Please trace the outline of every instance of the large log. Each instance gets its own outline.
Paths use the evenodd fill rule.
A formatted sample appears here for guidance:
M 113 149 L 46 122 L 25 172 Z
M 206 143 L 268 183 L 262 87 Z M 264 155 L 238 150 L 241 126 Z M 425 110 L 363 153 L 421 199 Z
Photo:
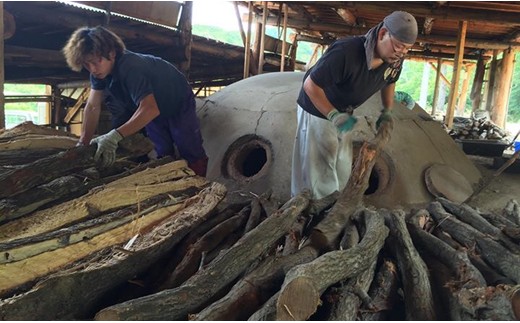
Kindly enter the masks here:
M 359 244 L 347 250 L 331 251 L 326 253 L 310 263 L 296 266 L 288 272 L 284 281 L 277 304 L 277 320 L 306 320 L 315 312 L 320 302 L 320 297 L 327 287 L 340 281 L 357 275 L 368 268 L 376 258 L 388 234 L 388 230 L 384 225 L 383 219 L 373 211 L 365 210 L 362 217 L 366 227 L 366 233 Z
M 231 321 L 242 320 L 246 320 L 279 289 L 287 272 L 296 265 L 306 263 L 313 260 L 318 256 L 318 252 L 313 248 L 308 246 L 303 248 L 298 253 L 282 257 L 271 256 L 268 258 L 254 270 L 236 283 L 226 296 L 209 306 L 199 313 L 190 317 L 190 320 L 218 321 L 225 320 Z
M 201 270 L 178 288 L 167 290 L 151 295 L 135 299 L 106 308 L 96 314 L 95 319 L 100 320 L 183 320 L 187 319 L 188 315 L 202 309 L 215 294 L 227 286 L 242 274 L 246 268 L 262 254 L 271 248 L 272 244 L 285 234 L 299 214 L 307 208 L 309 200 L 308 192 L 296 196 L 289 201 L 277 212 L 265 220 L 257 227 L 241 238 L 232 248 L 221 254 L 206 267 Z
M 393 123 L 388 122 L 382 124 L 375 137 L 370 143 L 364 142 L 361 148 L 350 177 L 346 186 L 338 198 L 327 217 L 314 228 L 310 236 L 310 239 L 313 245 L 321 250 L 334 250 L 336 245 L 337 240 L 343 229 L 356 210 L 361 206 L 364 194 L 369 184 L 369 179 L 378 154 L 382 148 L 390 138 L 390 134 L 393 128 Z
M 33 320 L 37 318 L 43 320 L 83 320 L 92 319 L 93 315 L 105 304 L 103 300 L 119 285 L 145 271 L 167 253 L 171 252 L 175 245 L 189 232 L 205 221 L 215 207 L 224 197 L 226 190 L 222 184 L 212 183 L 210 187 L 204 190 L 198 195 L 193 197 L 191 203 L 186 203 L 187 207 L 179 212 L 171 213 L 164 209 L 165 213 L 164 221 L 158 225 L 151 227 L 142 226 L 141 233 L 132 246 L 126 249 L 121 248 L 106 248 L 93 254 L 68 269 L 56 273 L 39 282 L 31 290 L 8 299 L 0 300 L 0 319 L 5 320 Z M 132 232 L 131 226 L 125 231 Z M 45 261 L 39 263 L 45 266 Z M 123 238 L 122 242 L 128 241 Z
M 390 239 L 389 244 L 392 252 L 395 256 L 403 285 L 406 315 L 406 319 L 414 321 L 419 320 L 436 320 L 436 315 L 433 300 L 433 296 L 430 283 L 428 269 L 426 265 L 415 248 L 406 226 L 404 210 L 396 210 L 392 212 L 385 212 L 385 222 L 390 229 Z

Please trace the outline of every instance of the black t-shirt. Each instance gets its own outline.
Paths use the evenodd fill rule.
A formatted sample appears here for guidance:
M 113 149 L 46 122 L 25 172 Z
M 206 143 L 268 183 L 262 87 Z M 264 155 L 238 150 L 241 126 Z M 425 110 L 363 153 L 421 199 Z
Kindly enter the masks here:
M 373 70 L 369 70 L 367 66 L 364 42 L 365 36 L 356 36 L 338 40 L 332 44 L 322 57 L 318 61 L 305 75 L 304 80 L 309 76 L 320 87 L 324 90 L 326 96 L 335 108 L 344 112 L 349 107 L 356 108 L 362 104 L 374 94 L 387 85 L 396 82 L 399 77 L 401 70 L 401 62 L 392 65 L 385 63 Z M 306 111 L 318 117 L 325 118 L 316 108 L 302 87 L 300 91 L 297 103 Z
M 175 66 L 164 60 L 155 56 L 137 53 L 125 50 L 122 55 L 118 56 L 111 74 L 104 79 L 97 79 L 91 75 L 90 78 L 92 90 L 104 90 L 107 98 L 107 104 L 114 115 L 126 115 L 135 112 L 142 99 L 148 95 L 153 93 L 159 109 L 162 115 L 170 116 L 174 116 L 180 113 L 182 105 L 187 93 L 187 89 L 191 88 L 185 77 Z

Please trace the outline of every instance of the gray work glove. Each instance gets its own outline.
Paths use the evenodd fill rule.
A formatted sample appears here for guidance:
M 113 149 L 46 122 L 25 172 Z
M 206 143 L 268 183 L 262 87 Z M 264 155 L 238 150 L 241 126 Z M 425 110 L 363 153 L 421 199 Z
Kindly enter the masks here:
M 357 118 L 347 113 L 341 112 L 340 113 L 337 109 L 333 109 L 328 113 L 327 118 L 329 120 L 335 125 L 338 130 L 339 133 L 345 133 L 352 130 L 357 121 Z
M 97 143 L 97 150 L 94 156 L 94 160 L 97 161 L 101 158 L 103 167 L 107 167 L 113 164 L 115 160 L 117 147 L 119 142 L 124 138 L 117 130 L 114 129 L 106 134 L 97 137 L 91 140 L 90 144 Z

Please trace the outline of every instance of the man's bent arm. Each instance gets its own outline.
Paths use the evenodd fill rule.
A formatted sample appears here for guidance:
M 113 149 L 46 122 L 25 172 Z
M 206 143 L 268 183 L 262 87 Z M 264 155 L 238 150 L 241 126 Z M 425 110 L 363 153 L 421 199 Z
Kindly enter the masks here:
M 160 114 L 156 101 L 153 94 L 149 94 L 141 100 L 138 108 L 129 120 L 124 124 L 116 130 L 124 137 L 126 137 L 136 133 L 143 128 Z
M 320 87 L 312 80 L 310 76 L 308 76 L 305 81 L 303 86 L 306 93 L 314 105 L 322 115 L 326 117 L 335 107 L 331 103 L 326 96 L 324 90 Z
M 393 107 L 394 99 L 395 87 L 395 83 L 392 83 L 388 85 L 381 89 L 381 97 L 383 108 L 386 109 L 391 110 Z
M 81 135 L 79 141 L 81 144 L 88 145 L 90 142 L 93 136 L 99 121 L 100 114 L 103 97 L 103 91 L 95 90 L 91 89 L 85 106 L 84 113 L 84 118 L 82 126 Z

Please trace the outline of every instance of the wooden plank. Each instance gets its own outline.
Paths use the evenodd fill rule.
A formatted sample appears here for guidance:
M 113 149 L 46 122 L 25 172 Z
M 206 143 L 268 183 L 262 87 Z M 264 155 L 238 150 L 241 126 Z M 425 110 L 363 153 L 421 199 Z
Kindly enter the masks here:
M 90 88 L 84 88 L 77 99 L 76 103 L 74 105 L 71 109 L 69 109 L 65 117 L 64 118 L 64 122 L 68 124 L 77 113 L 80 109 L 85 103 L 90 93 Z

